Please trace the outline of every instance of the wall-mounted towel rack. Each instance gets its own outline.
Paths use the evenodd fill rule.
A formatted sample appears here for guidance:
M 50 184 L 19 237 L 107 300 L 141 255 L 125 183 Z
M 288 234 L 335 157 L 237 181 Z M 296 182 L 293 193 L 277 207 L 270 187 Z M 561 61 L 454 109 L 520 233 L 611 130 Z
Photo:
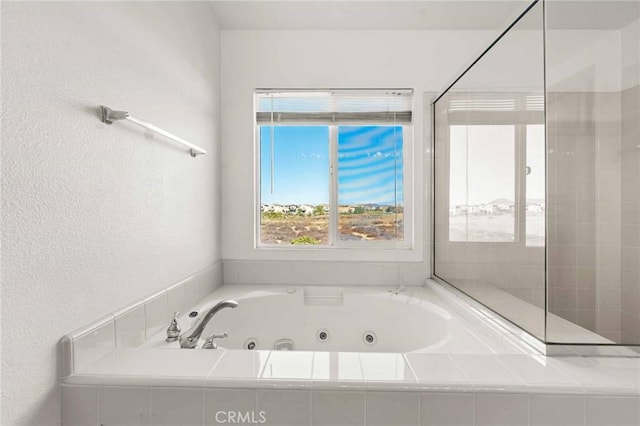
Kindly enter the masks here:
M 189 148 L 191 156 L 195 157 L 198 155 L 203 155 L 207 153 L 205 150 L 151 124 L 133 117 L 127 111 L 116 111 L 104 106 L 100 106 L 101 114 L 101 119 L 103 123 L 110 124 L 117 120 L 126 120 L 159 134 L 171 140 Z

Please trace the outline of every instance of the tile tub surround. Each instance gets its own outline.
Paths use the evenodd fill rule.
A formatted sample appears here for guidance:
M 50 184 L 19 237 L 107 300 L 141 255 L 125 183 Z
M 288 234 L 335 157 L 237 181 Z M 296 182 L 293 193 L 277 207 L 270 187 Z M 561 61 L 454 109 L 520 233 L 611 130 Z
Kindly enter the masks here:
M 638 398 L 585 395 L 501 393 L 412 391 L 402 392 L 338 390 L 333 391 L 317 390 L 247 389 L 116 387 L 74 386 L 62 385 L 62 425 L 80 425 L 84 426 L 117 424 L 138 425 L 213 425 L 230 424 L 229 413 L 248 414 L 249 420 L 234 424 L 290 425 L 294 426 L 381 425 L 386 426 L 419 425 L 431 426 L 458 425 L 462 426 L 481 425 L 497 426 L 546 425 L 573 426 L 577 425 L 632 426 L 639 424 L 640 409 Z M 264 424 L 259 422 L 261 411 L 265 420 Z M 73 409 L 81 404 L 82 409 Z
M 71 376 L 62 386 L 62 425 L 150 424 L 215 425 L 228 423 L 228 413 L 247 413 L 257 419 L 261 412 L 268 425 L 492 425 L 640 425 L 639 360 L 629 358 L 550 358 L 528 355 L 462 354 L 399 354 L 247 351 L 237 350 L 203 351 L 193 350 L 171 357 L 178 351 L 154 350 L 154 355 L 138 349 L 118 349 L 115 359 L 88 373 Z M 325 368 L 337 359 L 340 368 Z M 337 374 L 323 374 L 328 370 Z
M 62 337 L 59 346 L 60 373 L 62 380 L 110 353 L 116 348 L 136 347 L 144 343 L 148 337 L 166 329 L 176 311 L 182 312 L 218 288 L 222 282 L 222 262 L 218 262 L 189 277 L 157 293 L 97 320 Z
M 114 419 L 123 424 L 170 424 L 176 412 L 182 413 L 182 424 L 210 425 L 224 424 L 229 411 L 259 415 L 263 410 L 267 424 L 285 425 L 386 424 L 470 425 L 607 424 L 640 425 L 640 358 L 620 357 L 542 356 L 509 331 L 474 307 L 463 308 L 458 297 L 433 282 L 427 282 L 443 296 L 442 303 L 465 322 L 461 338 L 423 352 L 393 353 L 215 350 L 187 350 L 147 347 L 116 346 L 119 316 L 107 318 L 79 336 L 67 336 L 63 343 L 63 353 L 72 354 L 66 363 L 69 373 L 62 381 L 62 425 L 110 424 Z M 136 316 L 125 309 L 122 316 L 128 321 Z M 170 404 L 166 401 L 186 401 L 184 405 Z M 144 302 L 157 303 L 157 295 Z

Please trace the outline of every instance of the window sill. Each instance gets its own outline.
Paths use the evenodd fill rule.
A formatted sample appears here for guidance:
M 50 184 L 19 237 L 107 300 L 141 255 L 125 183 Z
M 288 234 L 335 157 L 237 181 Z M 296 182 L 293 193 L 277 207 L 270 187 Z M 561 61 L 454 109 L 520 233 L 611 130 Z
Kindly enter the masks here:
M 253 251 L 253 259 L 260 260 L 289 260 L 314 261 L 381 262 L 424 262 L 423 253 L 422 248 L 408 246 L 398 247 L 389 246 L 383 247 L 326 246 L 299 246 L 257 245 Z

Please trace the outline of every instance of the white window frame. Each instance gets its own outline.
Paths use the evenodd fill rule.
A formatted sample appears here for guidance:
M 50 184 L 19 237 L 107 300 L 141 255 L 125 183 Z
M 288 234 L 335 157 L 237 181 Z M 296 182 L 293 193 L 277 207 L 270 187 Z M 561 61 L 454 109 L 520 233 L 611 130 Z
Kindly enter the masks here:
M 261 184 L 260 129 L 262 125 L 254 122 L 254 245 L 255 249 L 280 250 L 334 250 L 338 249 L 363 250 L 412 250 L 414 246 L 413 163 L 414 157 L 413 124 L 395 124 L 403 129 L 403 209 L 403 240 L 388 240 L 346 241 L 340 240 L 338 230 L 338 185 L 337 170 L 338 158 L 337 141 L 338 127 L 361 126 L 387 126 L 392 128 L 393 124 L 386 123 L 346 124 L 335 125 L 315 123 L 308 126 L 329 126 L 329 207 L 329 244 L 321 245 L 266 244 L 261 242 Z M 277 126 L 291 126 L 298 127 L 305 124 L 282 125 Z

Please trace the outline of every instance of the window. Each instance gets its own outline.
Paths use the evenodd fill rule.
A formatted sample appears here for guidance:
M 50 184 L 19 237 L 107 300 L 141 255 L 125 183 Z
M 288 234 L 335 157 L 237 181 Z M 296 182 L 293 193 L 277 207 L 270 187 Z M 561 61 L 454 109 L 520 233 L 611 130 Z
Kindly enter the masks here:
M 410 247 L 410 226 L 407 226 L 410 202 L 407 180 L 409 160 L 412 90 L 337 90 L 315 91 L 289 90 L 256 90 L 257 160 L 258 207 L 257 240 L 258 246 L 271 246 Z
M 516 189 L 515 168 L 516 160 L 515 125 L 455 125 L 450 127 L 450 202 L 449 241 L 506 242 L 514 242 L 516 237 L 516 223 L 515 200 Z
M 519 96 L 515 93 L 497 94 L 461 94 L 451 102 L 448 113 L 449 129 L 449 194 L 448 237 L 450 242 L 509 243 L 524 243 L 528 246 L 543 246 L 545 239 L 545 149 L 544 124 L 534 124 L 543 121 L 541 111 L 542 105 L 537 96 Z
M 545 126 L 542 124 L 528 124 L 526 127 L 526 164 L 525 173 L 526 177 L 525 200 L 525 225 L 526 245 L 541 247 L 545 245 L 545 186 L 546 181 L 545 172 L 546 153 L 545 142 Z

